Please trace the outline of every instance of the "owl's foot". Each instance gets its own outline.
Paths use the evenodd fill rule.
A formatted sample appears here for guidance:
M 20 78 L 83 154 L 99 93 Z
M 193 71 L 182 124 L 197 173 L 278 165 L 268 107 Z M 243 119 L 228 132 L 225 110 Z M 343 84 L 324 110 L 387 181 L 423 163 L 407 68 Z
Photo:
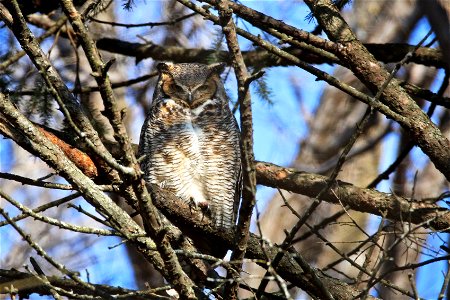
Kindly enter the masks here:
M 210 209 L 209 205 L 207 201 L 195 201 L 191 196 L 189 203 L 190 208 L 194 207 L 201 210 L 202 214 L 202 222 L 205 215 L 205 214 L 209 215 L 210 213 Z
M 203 211 L 207 211 L 209 210 L 209 206 L 208 202 L 204 201 L 205 202 L 201 202 L 197 203 L 197 206 Z

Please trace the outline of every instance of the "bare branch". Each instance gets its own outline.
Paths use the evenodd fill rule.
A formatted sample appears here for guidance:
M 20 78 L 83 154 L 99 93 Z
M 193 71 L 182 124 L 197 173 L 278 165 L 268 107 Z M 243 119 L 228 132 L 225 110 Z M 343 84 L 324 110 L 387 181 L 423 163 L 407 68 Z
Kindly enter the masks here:
M 191 210 L 188 204 L 181 202 L 170 193 L 162 190 L 158 187 L 152 184 L 151 189 L 155 206 L 159 209 L 166 215 L 168 219 L 180 228 L 190 228 L 186 233 L 195 241 L 202 241 L 207 234 L 209 243 L 215 245 L 231 249 L 234 245 L 235 235 L 232 229 L 217 228 L 213 226 L 213 222 L 200 211 L 195 211 Z M 278 274 L 284 279 L 301 288 L 310 294 L 319 297 L 323 294 L 320 289 L 314 284 L 311 277 L 301 269 L 294 259 L 296 253 L 288 252 L 281 260 L 278 270 Z M 251 233 L 247 245 L 246 257 L 257 261 L 260 266 L 267 268 L 266 255 L 268 255 L 269 260 L 273 260 L 275 256 L 280 250 L 280 248 L 269 244 L 265 241 L 261 241 L 261 238 Z M 319 270 L 315 269 L 316 274 L 324 285 L 330 292 L 336 300 L 351 299 L 359 293 L 359 291 L 339 280 L 332 278 Z M 264 251 L 262 248 L 261 243 L 264 243 Z
M 322 0 L 318 1 L 306 0 L 305 2 L 310 8 L 313 13 L 330 38 L 341 44 L 344 48 L 337 54 L 343 62 L 345 62 L 360 80 L 374 93 L 378 91 L 389 76 L 389 74 L 373 56 L 368 51 L 356 37 L 335 6 L 328 0 Z M 450 180 L 450 143 L 448 140 L 430 119 L 400 86 L 398 79 L 392 79 L 382 93 L 381 101 L 385 104 L 393 111 L 401 115 L 402 119 L 396 119 L 399 124 L 408 131 L 413 140 L 430 158 L 435 165 L 437 169 L 441 171 L 448 180 Z
M 323 200 L 332 203 L 339 204 L 339 201 L 353 209 L 358 211 L 365 212 L 381 216 L 385 213 L 387 218 L 394 220 L 401 220 L 407 217 L 415 224 L 427 223 L 425 225 L 436 231 L 444 231 L 446 232 L 450 230 L 450 211 L 437 205 L 423 202 L 412 202 L 405 198 L 390 194 L 382 193 L 372 189 L 366 189 L 357 187 L 349 183 L 343 182 L 338 180 L 333 184 L 331 189 L 321 196 Z M 258 162 L 256 166 L 258 184 L 275 187 L 297 193 L 311 197 L 316 197 L 319 192 L 324 188 L 329 181 L 329 177 L 305 172 L 290 168 L 284 168 L 268 163 Z
M 228 48 L 232 58 L 232 63 L 235 73 L 238 85 L 238 100 L 240 105 L 241 129 L 242 175 L 243 186 L 242 187 L 242 201 L 239 213 L 239 218 L 237 228 L 237 240 L 231 256 L 231 260 L 236 261 L 242 261 L 244 257 L 249 236 L 250 222 L 253 208 L 255 204 L 256 182 L 253 147 L 253 127 L 251 98 L 249 88 L 249 76 L 238 42 L 234 23 L 232 19 L 232 10 L 230 10 L 228 1 L 223 1 L 218 5 L 221 26 L 227 42 Z M 231 299 L 236 299 L 238 286 L 236 281 L 228 287 L 227 293 Z M 242 267 L 242 262 L 236 265 L 238 275 Z
M 123 23 L 104 21 L 96 19 L 97 18 L 90 17 L 90 20 L 102 24 L 110 25 L 114 27 L 114 26 L 127 27 L 125 28 L 142 27 L 150 27 L 161 26 L 174 25 L 177 23 L 185 20 L 196 15 L 196 13 L 192 13 L 176 18 L 170 21 L 160 22 L 150 22 L 137 24 Z
M 49 294 L 48 286 L 44 286 L 43 282 L 36 279 L 34 275 L 14 270 L 8 270 L 0 269 L 0 293 L 9 293 L 8 288 L 12 285 L 18 288 L 20 291 L 19 295 L 23 295 L 25 297 L 33 293 L 38 293 L 42 295 Z M 172 287 L 166 286 L 140 291 L 132 290 L 120 287 L 116 287 L 107 285 L 93 284 L 95 287 L 111 294 L 118 295 L 117 298 L 126 299 L 148 299 L 149 296 L 158 299 L 168 299 L 156 294 L 158 292 L 168 290 Z M 64 289 L 63 295 L 74 298 L 78 295 L 83 295 L 86 297 L 89 295 L 94 295 L 92 291 L 88 290 L 73 280 L 56 276 L 47 276 L 49 283 L 52 288 Z M 85 298 L 86 299 L 94 299 L 93 297 Z

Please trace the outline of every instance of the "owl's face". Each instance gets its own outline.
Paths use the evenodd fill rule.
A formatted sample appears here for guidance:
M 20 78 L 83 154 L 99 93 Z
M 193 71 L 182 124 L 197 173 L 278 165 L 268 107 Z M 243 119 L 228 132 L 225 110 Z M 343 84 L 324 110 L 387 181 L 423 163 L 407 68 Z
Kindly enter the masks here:
M 157 65 L 160 73 L 161 84 L 161 88 L 164 95 L 186 107 L 193 109 L 199 106 L 205 101 L 209 99 L 213 99 L 220 83 L 220 75 L 224 69 L 225 64 L 214 64 L 210 65 L 198 64 L 177 64 L 161 63 Z

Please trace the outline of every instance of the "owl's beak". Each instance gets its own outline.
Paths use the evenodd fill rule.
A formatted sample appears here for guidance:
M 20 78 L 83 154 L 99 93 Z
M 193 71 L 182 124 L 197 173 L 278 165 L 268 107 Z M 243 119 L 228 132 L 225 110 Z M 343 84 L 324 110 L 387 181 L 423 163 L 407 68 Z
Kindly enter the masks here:
M 192 92 L 188 92 L 188 103 L 192 103 Z

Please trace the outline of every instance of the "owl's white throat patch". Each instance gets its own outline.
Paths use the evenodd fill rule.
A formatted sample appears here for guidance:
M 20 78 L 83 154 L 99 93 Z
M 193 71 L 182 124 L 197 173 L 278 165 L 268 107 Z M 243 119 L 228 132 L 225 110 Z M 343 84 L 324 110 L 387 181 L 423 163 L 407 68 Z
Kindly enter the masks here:
M 163 104 L 167 107 L 169 108 L 177 105 L 175 101 L 169 98 L 165 98 L 164 100 L 163 98 Z
M 201 114 L 205 107 L 210 104 L 214 104 L 216 100 L 217 99 L 209 99 L 207 100 L 199 106 L 193 109 L 191 109 L 191 113 L 193 117 L 196 117 Z

